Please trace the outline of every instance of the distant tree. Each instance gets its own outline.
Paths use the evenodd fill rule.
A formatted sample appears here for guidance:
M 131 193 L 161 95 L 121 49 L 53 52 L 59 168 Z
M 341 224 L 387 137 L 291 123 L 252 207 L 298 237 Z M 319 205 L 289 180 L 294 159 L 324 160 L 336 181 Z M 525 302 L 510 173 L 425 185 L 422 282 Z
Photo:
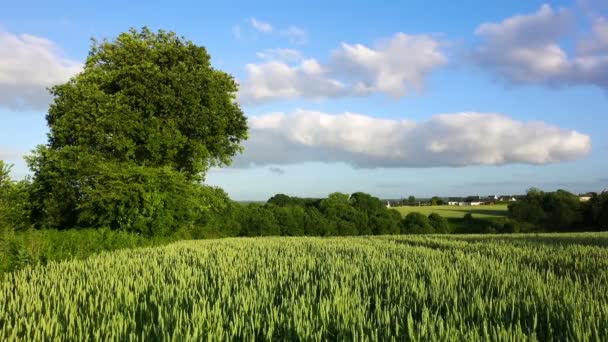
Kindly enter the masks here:
M 428 216 L 430 225 L 432 226 L 436 234 L 446 234 L 450 232 L 450 226 L 446 218 L 443 217 L 436 213 L 432 213 Z
M 160 31 L 155 33 L 146 28 L 120 34 L 114 41 L 94 41 L 82 72 L 66 83 L 52 87 L 53 102 L 48 110 L 47 121 L 50 130 L 48 144 L 40 147 L 28 161 L 34 175 L 32 189 L 32 217 L 39 227 L 67 228 L 92 224 L 139 231 L 156 231 L 143 226 L 165 227 L 170 230 L 193 224 L 198 219 L 191 215 L 206 197 L 197 198 L 201 181 L 209 167 L 230 164 L 232 157 L 241 150 L 240 142 L 246 138 L 247 126 L 245 117 L 235 100 L 237 84 L 231 76 L 212 67 L 207 50 L 170 32 Z
M 278 206 L 286 206 L 292 204 L 293 204 L 292 198 L 290 196 L 283 194 L 277 194 L 273 196 L 267 201 L 268 204 L 272 204 Z
M 589 201 L 584 204 L 584 219 L 586 227 L 591 227 L 595 228 L 599 230 L 608 230 L 608 192 L 603 192 L 603 193 L 594 195 Z
M 369 229 L 367 216 L 350 205 L 349 195 L 341 193 L 333 193 L 328 196 L 328 198 L 321 201 L 320 208 L 327 219 L 334 222 L 335 226 L 335 231 L 337 235 L 358 235 L 359 233 L 366 234 Z
M 559 190 L 555 192 L 543 192 L 535 188 L 530 188 L 524 198 L 508 206 L 511 217 L 519 221 L 531 223 L 545 231 L 575 231 L 579 229 L 585 229 L 584 225 L 587 221 L 584 216 L 585 208 L 581 203 L 578 196 L 563 190 Z
M 298 206 L 288 206 L 282 207 L 272 206 L 272 210 L 281 231 L 281 235 L 286 236 L 300 236 L 305 234 L 305 225 L 306 219 L 305 217 L 306 213 L 304 207 Z
M 280 227 L 273 213 L 272 209 L 267 208 L 258 204 L 252 203 L 242 208 L 242 212 L 240 216 L 240 225 L 242 230 L 240 235 L 247 236 L 279 236 L 281 232 Z
M 369 225 L 371 230 L 371 234 L 376 235 L 399 234 L 400 228 L 401 215 L 398 211 L 391 209 L 386 209 L 388 210 L 383 210 L 369 216 Z
M 542 206 L 545 213 L 545 225 L 549 230 L 566 231 L 571 230 L 582 222 L 582 215 L 580 201 L 578 196 L 563 190 L 559 190 L 555 192 L 546 194 L 543 200 Z
M 433 196 L 431 199 L 431 205 L 443 205 L 444 203 L 442 199 L 437 196 Z
M 352 206 L 357 209 L 366 213 L 366 214 L 370 214 L 378 212 L 386 208 L 382 201 L 378 198 L 362 192 L 356 192 L 351 195 L 349 201 Z
M 409 196 L 407 201 L 409 205 L 414 205 L 416 203 L 416 199 L 415 196 L 409 195 L 411 196 Z
M 508 208 L 510 215 L 514 218 L 518 220 L 534 223 L 539 223 L 544 221 L 545 214 L 541 206 L 540 200 L 538 204 L 534 201 L 522 200 L 509 205 Z
M 421 213 L 415 212 L 411 212 L 402 220 L 401 225 L 401 233 L 406 234 L 430 234 L 434 233 L 434 229 L 430 223 L 429 218 Z
M 336 230 L 335 223 L 330 221 L 315 207 L 306 207 L 303 228 L 304 226 L 305 235 L 314 236 L 327 236 L 336 235 Z

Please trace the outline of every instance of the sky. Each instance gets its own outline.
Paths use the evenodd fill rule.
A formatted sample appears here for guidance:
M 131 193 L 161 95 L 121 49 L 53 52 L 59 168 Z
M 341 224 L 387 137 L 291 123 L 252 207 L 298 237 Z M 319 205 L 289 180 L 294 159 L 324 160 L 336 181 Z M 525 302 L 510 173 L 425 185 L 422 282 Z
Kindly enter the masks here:
M 12 176 L 19 179 L 30 174 L 22 156 L 47 140 L 46 111 L 52 99 L 45 88 L 64 82 L 81 70 L 93 39 L 111 39 L 132 27 L 171 30 L 208 49 L 214 66 L 233 75 L 240 85 L 236 98 L 248 118 L 249 138 L 231 166 L 208 171 L 205 183 L 222 187 L 235 200 L 264 200 L 277 193 L 317 198 L 338 191 L 348 193 L 363 191 L 384 198 L 510 194 L 520 194 L 534 186 L 550 192 L 561 188 L 577 193 L 608 189 L 608 2 L 597 0 L 547 1 L 521 0 L 492 2 L 474 0 L 454 1 L 221 1 L 112 1 L 23 1 L 2 3 L 0 13 L 0 158 L 14 165 Z

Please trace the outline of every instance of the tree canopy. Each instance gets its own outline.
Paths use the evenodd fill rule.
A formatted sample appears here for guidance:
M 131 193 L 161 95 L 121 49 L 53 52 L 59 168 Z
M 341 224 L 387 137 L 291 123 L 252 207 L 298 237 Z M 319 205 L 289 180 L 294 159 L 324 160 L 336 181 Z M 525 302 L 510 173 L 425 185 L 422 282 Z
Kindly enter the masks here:
M 65 147 L 76 146 L 89 153 L 95 153 L 112 160 L 133 162 L 139 165 L 152 166 L 170 166 L 176 170 L 191 175 L 199 175 L 209 167 L 229 164 L 232 156 L 240 149 L 240 141 L 246 138 L 247 127 L 245 116 L 233 98 L 238 86 L 231 76 L 212 67 L 210 57 L 205 48 L 179 37 L 175 33 L 162 31 L 155 33 L 144 27 L 140 32 L 133 29 L 120 35 L 113 41 L 94 41 L 82 72 L 66 83 L 51 88 L 54 99 L 48 112 L 47 119 L 50 130 L 48 149 L 59 150 Z
M 99 225 L 143 231 L 156 226 L 164 229 L 193 222 L 193 211 L 198 211 L 201 190 L 197 189 L 209 167 L 228 165 L 241 147 L 240 142 L 248 136 L 246 118 L 235 100 L 237 85 L 233 78 L 224 72 L 213 68 L 206 49 L 171 32 L 162 31 L 154 32 L 145 28 L 120 34 L 115 40 L 94 41 L 82 72 L 65 83 L 52 88 L 53 101 L 46 116 L 50 130 L 48 144 L 39 148 L 28 160 L 34 175 L 32 194 L 33 217 L 39 226 L 63 228 L 82 225 Z

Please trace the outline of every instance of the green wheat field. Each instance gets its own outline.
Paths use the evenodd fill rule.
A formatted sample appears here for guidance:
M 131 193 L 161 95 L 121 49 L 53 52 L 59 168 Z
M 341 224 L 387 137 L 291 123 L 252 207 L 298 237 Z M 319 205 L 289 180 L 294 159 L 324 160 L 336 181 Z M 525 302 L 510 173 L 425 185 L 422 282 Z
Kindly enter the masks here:
M 401 236 L 310 238 L 238 238 L 179 242 L 167 246 L 107 252 L 82 260 L 55 262 L 5 274 L 0 281 L 0 340 L 78 340 L 398 340 L 524 341 L 537 340 L 608 341 L 608 233 L 580 233 L 576 234 L 437 236 Z

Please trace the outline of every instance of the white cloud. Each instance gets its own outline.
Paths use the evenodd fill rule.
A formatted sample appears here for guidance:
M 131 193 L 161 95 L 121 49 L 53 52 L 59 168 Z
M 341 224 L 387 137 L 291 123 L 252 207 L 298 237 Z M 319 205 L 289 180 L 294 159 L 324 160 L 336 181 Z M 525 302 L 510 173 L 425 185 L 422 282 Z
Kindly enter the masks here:
M 576 42 L 576 54 L 572 56 L 559 44 L 572 33 L 574 25 L 572 13 L 565 9 L 555 10 L 545 3 L 537 12 L 527 15 L 517 15 L 497 23 L 484 23 L 477 28 L 476 33 L 483 42 L 473 50 L 473 60 L 480 66 L 492 71 L 507 81 L 522 84 L 542 84 L 550 86 L 581 85 L 596 85 L 604 88 L 608 87 L 608 25 L 604 18 L 597 17 L 593 24 L 593 30 L 583 39 Z
M 255 18 L 250 18 L 250 22 L 253 28 L 260 32 L 267 33 L 273 32 L 273 28 L 271 24 L 266 22 L 261 21 Z
M 604 54 L 608 53 L 608 19 L 601 17 L 599 17 L 594 20 L 592 27 L 592 35 L 586 39 L 582 40 L 578 44 L 577 49 L 580 55 L 587 56 L 597 54 Z
M 0 32 L 0 106 L 15 110 L 26 110 L 30 109 L 39 110 L 46 109 L 49 102 L 50 96 L 46 88 L 66 81 L 72 76 L 80 71 L 84 67 L 82 63 L 63 57 L 55 44 L 47 39 L 26 34 L 17 35 L 6 32 Z
M 435 68 L 446 63 L 447 59 L 440 50 L 439 42 L 427 35 L 409 35 L 402 33 L 397 33 L 391 38 L 380 43 L 375 49 L 359 44 L 352 44 L 342 43 L 340 48 L 332 53 L 332 66 L 339 74 L 347 76 L 352 74 L 352 79 L 359 88 L 367 91 L 382 92 L 396 97 L 403 96 L 410 87 L 417 89 L 422 88 L 426 76 Z
M 308 42 L 308 36 L 307 32 L 303 29 L 297 26 L 293 25 L 291 25 L 286 29 L 281 31 L 281 35 L 282 35 L 288 38 L 289 42 L 293 44 L 304 44 Z
M 405 95 L 410 88 L 418 90 L 423 87 L 425 79 L 432 70 L 447 63 L 447 59 L 440 50 L 440 43 L 428 35 L 410 35 L 399 33 L 372 48 L 359 44 L 352 45 L 344 43 L 332 53 L 328 63 L 321 63 L 314 59 L 307 59 L 296 65 L 289 64 L 277 57 L 263 64 L 247 64 L 247 78 L 242 82 L 239 100 L 245 103 L 250 103 L 302 97 L 312 99 L 342 96 L 364 96 L 376 91 L 397 97 Z
M 241 37 L 241 29 L 239 25 L 234 25 L 232 28 L 232 32 L 233 36 L 237 39 L 240 39 Z
M 272 61 L 261 64 L 249 64 L 246 66 L 248 77 L 246 81 L 242 84 L 238 95 L 240 102 L 258 102 L 303 97 L 318 99 L 335 96 L 342 96 L 345 92 L 345 86 L 339 81 L 328 77 L 320 65 L 314 60 L 305 60 L 296 66 L 291 66 L 284 62 L 278 61 Z
M 537 164 L 556 163 L 580 158 L 591 151 L 591 141 L 589 136 L 573 131 L 564 130 L 541 122 L 520 122 L 499 114 L 471 113 L 441 114 L 422 122 L 382 119 L 348 112 L 336 115 L 313 111 L 298 110 L 289 114 L 273 113 L 250 118 L 250 138 L 245 143 L 245 152 L 235 159 L 235 166 L 294 164 L 304 162 L 342 162 L 363 168 L 386 167 L 423 167 L 485 165 L 498 165 L 514 163 Z
M 300 51 L 294 49 L 280 48 L 273 49 L 266 49 L 262 51 L 256 53 L 257 57 L 264 60 L 270 60 L 290 62 L 298 61 L 302 59 L 302 55 Z

